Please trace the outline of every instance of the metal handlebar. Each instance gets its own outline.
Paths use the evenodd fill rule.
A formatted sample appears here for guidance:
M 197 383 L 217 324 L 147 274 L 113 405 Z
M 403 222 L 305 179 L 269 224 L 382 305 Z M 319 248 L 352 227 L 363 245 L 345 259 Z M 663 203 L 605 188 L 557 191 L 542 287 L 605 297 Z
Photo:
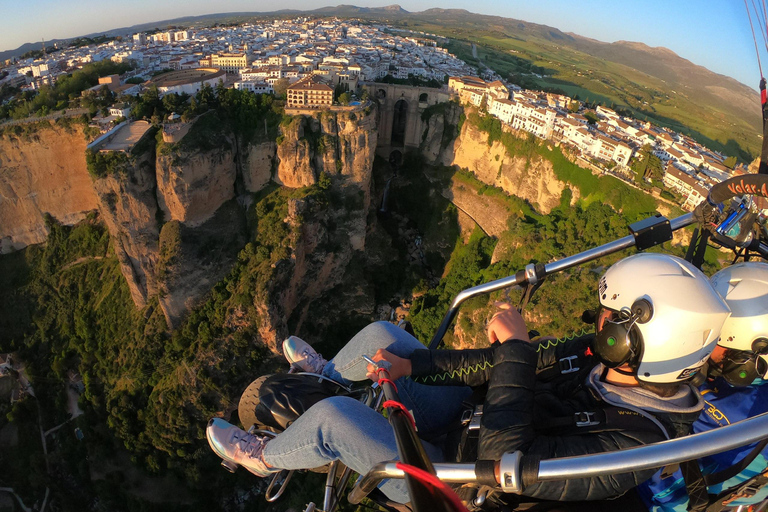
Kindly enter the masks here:
M 462 291 L 457 294 L 430 343 L 428 348 L 433 349 L 438 348 L 445 334 L 455 318 L 462 303 L 471 298 L 488 293 L 528 282 L 530 278 L 523 269 L 512 276 L 479 285 Z M 622 250 L 634 246 L 637 238 L 631 234 L 622 238 L 572 256 L 561 259 L 544 265 L 544 272 L 535 276 L 539 280 L 547 275 L 553 274 Z M 670 225 L 672 231 L 688 226 L 694 222 L 693 214 L 689 213 L 671 220 Z
M 558 481 L 632 472 L 640 470 L 658 468 L 671 464 L 700 458 L 748 445 L 768 437 L 768 412 L 727 426 L 684 437 L 622 450 L 581 456 L 542 460 L 539 465 L 536 481 Z M 404 473 L 393 461 L 378 464 L 358 480 L 348 499 L 351 503 L 357 504 L 385 478 L 404 478 Z M 479 463 L 435 463 L 434 467 L 438 478 L 444 482 L 459 483 L 482 483 L 478 469 Z M 523 456 L 518 451 L 504 455 L 498 463 L 504 491 L 520 494 L 523 489 L 521 482 Z

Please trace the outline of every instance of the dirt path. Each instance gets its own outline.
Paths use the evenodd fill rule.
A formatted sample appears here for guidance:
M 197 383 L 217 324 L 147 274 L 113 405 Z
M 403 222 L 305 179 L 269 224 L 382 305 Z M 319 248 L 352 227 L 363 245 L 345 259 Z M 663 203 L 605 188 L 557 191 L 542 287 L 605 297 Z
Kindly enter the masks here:
M 104 256 L 85 256 L 67 264 L 60 269 L 60 271 L 66 270 L 76 265 L 95 260 L 100 260 L 104 258 Z

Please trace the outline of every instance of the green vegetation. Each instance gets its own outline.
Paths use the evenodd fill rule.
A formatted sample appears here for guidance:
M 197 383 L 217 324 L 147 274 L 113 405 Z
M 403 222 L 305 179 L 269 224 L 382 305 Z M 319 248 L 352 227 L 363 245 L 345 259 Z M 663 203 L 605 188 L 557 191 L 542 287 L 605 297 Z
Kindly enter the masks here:
M 424 78 L 409 74 L 408 78 L 404 79 L 396 78 L 389 74 L 384 77 L 377 80 L 378 82 L 402 85 L 407 85 L 421 87 L 442 88 L 444 84 L 436 79 L 424 79 Z
M 86 163 L 89 174 L 94 178 L 102 178 L 116 173 L 120 170 L 124 168 L 129 161 L 128 155 L 124 152 L 116 151 L 103 152 L 86 149 Z
M 320 209 L 326 205 L 331 181 L 326 177 L 316 186 L 298 190 L 274 188 L 262 192 L 249 211 L 252 235 L 228 276 L 214 287 L 205 303 L 193 311 L 181 327 L 170 334 L 156 300 L 139 312 L 134 306 L 105 228 L 92 220 L 69 229 L 48 217 L 49 238 L 47 244 L 0 257 L 0 353 L 16 350 L 26 365 L 42 411 L 42 425 L 46 430 L 66 420 L 65 380 L 69 369 L 81 373 L 86 388 L 79 404 L 87 413 L 76 422 L 86 436 L 82 444 L 49 441 L 49 453 L 63 466 L 46 476 L 37 435 L 22 438 L 24 457 L 0 470 L 0 476 L 29 502 L 43 495 L 45 485 L 55 484 L 67 510 L 82 510 L 82 498 L 95 495 L 121 509 L 146 510 L 147 503 L 133 498 L 115 485 L 103 488 L 92 482 L 89 467 L 126 452 L 142 471 L 178 475 L 189 488 L 185 493 L 201 506 L 215 509 L 220 498 L 232 495 L 236 480 L 224 478 L 216 458 L 205 445 L 203 429 L 209 417 L 232 406 L 253 376 L 263 372 L 265 350 L 257 331 L 263 321 L 255 297 L 268 301 L 281 260 L 287 259 L 293 234 L 286 222 L 289 200 L 305 198 Z M 161 268 L 174 265 L 183 236 L 177 222 L 164 224 L 160 239 Z M 34 401 L 30 397 L 0 418 L 0 429 L 11 420 L 24 432 L 38 432 Z M 5 471 L 26 463 L 27 471 Z
M 88 108 L 94 113 L 99 109 L 111 104 L 113 94 L 104 87 L 94 95 L 80 99 L 81 92 L 98 84 L 98 78 L 112 74 L 120 74 L 132 69 L 132 65 L 114 63 L 108 60 L 98 62 L 87 64 L 83 69 L 59 78 L 54 86 L 42 86 L 38 93 L 30 92 L 25 92 L 15 99 L 0 108 L 0 120 L 10 117 L 14 119 L 22 119 L 32 115 L 45 116 L 55 111 L 78 105 Z

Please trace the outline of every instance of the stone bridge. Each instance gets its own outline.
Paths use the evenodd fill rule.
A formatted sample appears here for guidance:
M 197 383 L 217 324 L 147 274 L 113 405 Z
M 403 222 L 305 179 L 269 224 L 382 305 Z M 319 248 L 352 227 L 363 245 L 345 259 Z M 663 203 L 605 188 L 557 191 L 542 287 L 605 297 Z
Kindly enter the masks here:
M 422 113 L 427 107 L 450 100 L 451 96 L 447 89 L 440 89 L 381 83 L 369 83 L 364 86 L 369 90 L 369 94 L 379 102 L 378 139 L 377 154 L 388 159 L 394 151 L 402 151 L 407 148 L 419 148 L 426 124 L 422 120 Z

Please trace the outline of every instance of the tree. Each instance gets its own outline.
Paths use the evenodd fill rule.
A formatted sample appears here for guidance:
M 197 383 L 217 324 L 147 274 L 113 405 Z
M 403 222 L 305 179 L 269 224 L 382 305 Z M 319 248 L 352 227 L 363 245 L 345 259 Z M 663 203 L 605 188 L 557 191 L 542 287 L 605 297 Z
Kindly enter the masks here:
M 595 113 L 591 111 L 584 112 L 584 116 L 587 120 L 589 125 L 596 125 L 598 121 L 598 117 Z
M 351 101 L 351 95 L 349 92 L 345 92 L 338 96 L 338 102 L 342 105 L 348 105 Z
M 275 96 L 281 99 L 285 99 L 287 96 L 287 89 L 289 85 L 289 80 L 286 78 L 281 78 L 275 82 L 273 86 Z
M 578 112 L 580 108 L 580 103 L 576 100 L 572 100 L 574 101 L 571 101 L 568 108 L 569 112 L 574 113 Z
M 723 161 L 723 165 L 731 169 L 733 169 L 737 163 L 737 158 L 734 156 L 730 156 Z

